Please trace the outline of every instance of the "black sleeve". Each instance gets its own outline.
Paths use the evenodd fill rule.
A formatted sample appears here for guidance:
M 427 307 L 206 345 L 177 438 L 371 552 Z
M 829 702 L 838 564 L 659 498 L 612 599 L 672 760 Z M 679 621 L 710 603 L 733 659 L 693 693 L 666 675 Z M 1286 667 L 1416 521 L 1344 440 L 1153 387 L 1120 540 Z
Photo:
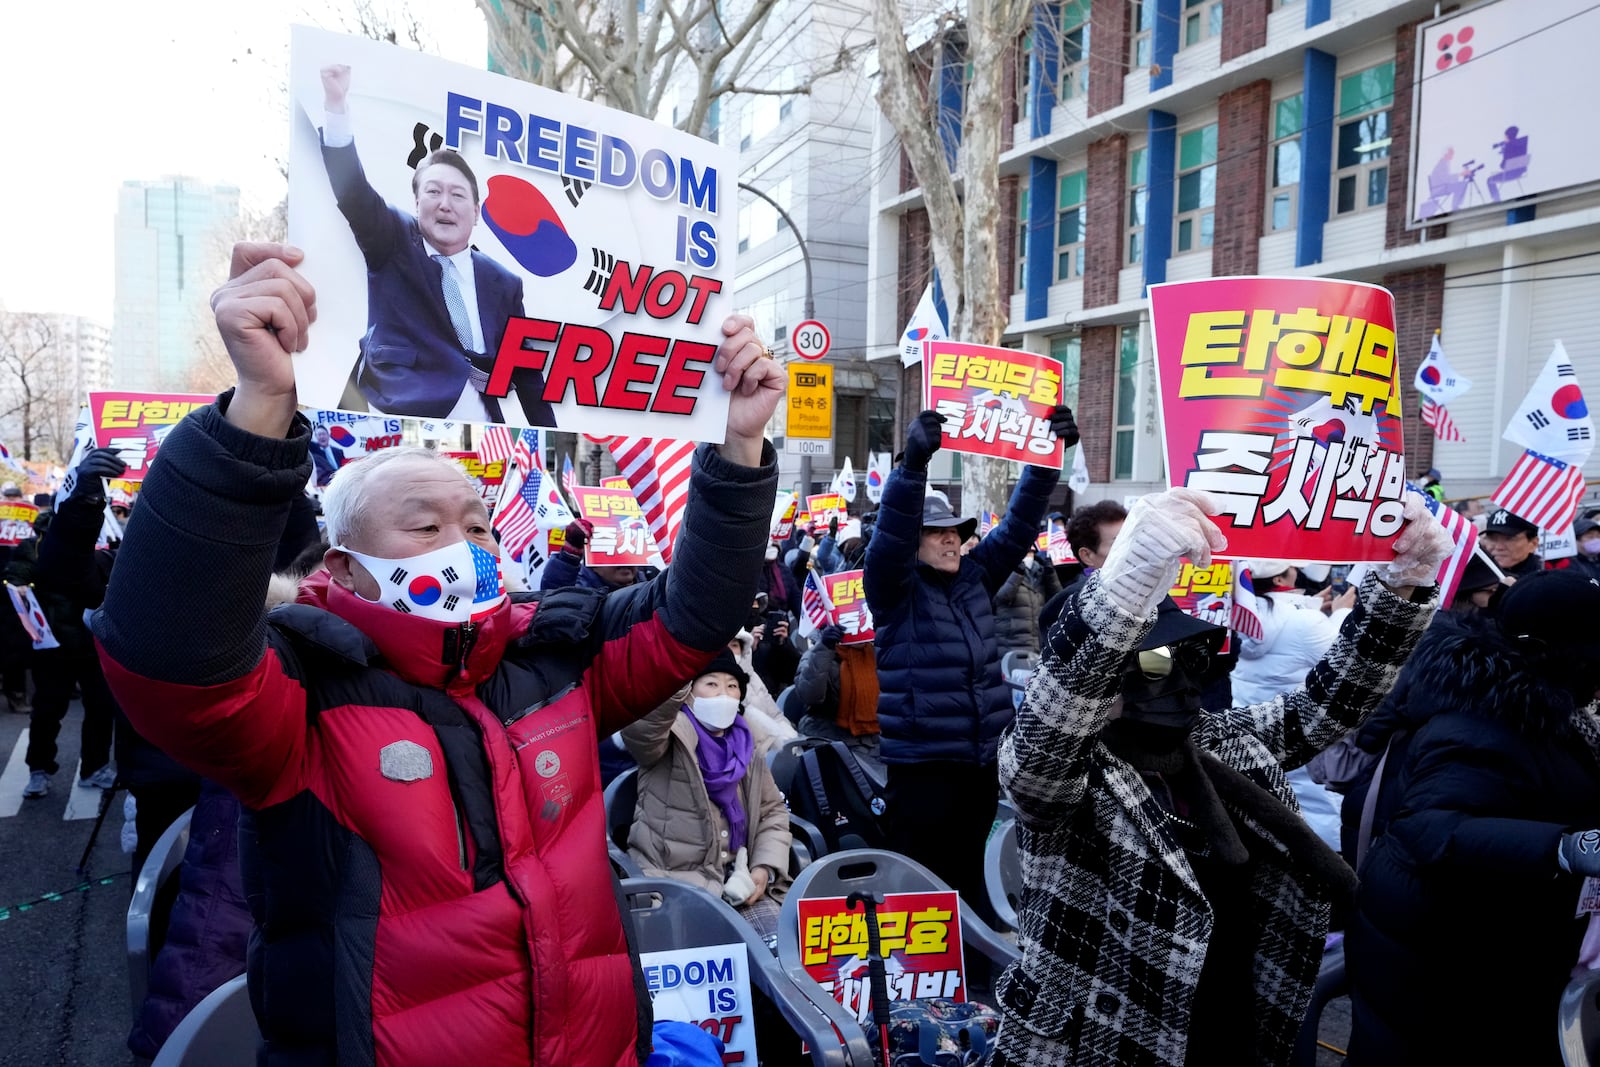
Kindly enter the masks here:
M 265 648 L 265 593 L 293 499 L 305 489 L 311 467 L 307 454 L 309 423 L 297 414 L 286 439 L 257 436 L 229 423 L 223 418 L 232 390 L 187 417 L 171 432 L 148 473 L 121 546 L 102 609 L 94 616 L 94 631 L 108 654 L 129 671 L 159 680 L 192 685 L 216 685 L 245 675 L 259 662 Z
M 62 499 L 44 537 L 40 541 L 34 578 L 39 590 L 58 594 L 72 601 L 80 609 L 98 607 L 104 598 L 105 586 L 101 568 L 96 560 L 95 549 L 104 520 L 104 498 L 75 496 Z

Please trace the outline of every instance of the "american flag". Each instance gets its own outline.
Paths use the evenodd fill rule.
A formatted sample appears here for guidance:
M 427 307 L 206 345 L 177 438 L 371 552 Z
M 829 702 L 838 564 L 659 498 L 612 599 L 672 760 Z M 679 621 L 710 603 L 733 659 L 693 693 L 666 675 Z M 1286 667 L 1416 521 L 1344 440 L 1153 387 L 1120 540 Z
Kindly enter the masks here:
M 1260 616 L 1260 606 L 1254 590 L 1252 577 L 1249 568 L 1236 563 L 1234 569 L 1236 579 L 1231 620 L 1231 628 L 1242 636 L 1259 641 L 1264 639 L 1264 630 Z
M 1585 488 L 1581 466 L 1545 455 L 1531 450 L 1525 451 L 1492 496 L 1494 503 L 1542 529 L 1563 530 L 1571 523 Z
M 567 454 L 563 459 L 561 480 L 563 488 L 569 496 L 576 500 L 576 477 L 571 455 Z
M 488 426 L 482 428 L 481 434 L 477 450 L 479 459 L 486 464 L 497 462 L 503 463 L 510 459 L 514 449 L 515 437 L 509 428 L 502 426 Z
M 1477 545 L 1477 531 L 1471 522 L 1453 508 L 1445 505 L 1413 485 L 1407 485 L 1422 496 L 1429 511 L 1450 536 L 1454 546 L 1451 554 L 1441 565 L 1437 574 L 1437 582 L 1442 592 L 1442 603 L 1447 606 L 1452 602 L 1467 564 Z
M 604 440 L 650 525 L 651 532 L 666 562 L 671 563 L 673 544 L 687 498 L 694 445 L 693 441 L 616 436 Z
M 802 594 L 802 604 L 805 624 L 802 628 L 802 635 L 824 628 L 833 621 L 832 616 L 833 606 L 815 571 L 808 571 Z
M 537 512 L 540 502 L 543 474 L 539 458 L 539 430 L 527 428 L 518 435 L 510 452 L 512 465 L 507 474 L 493 523 L 500 535 L 503 549 L 519 562 L 539 531 Z
M 1437 403 L 1430 398 L 1424 397 L 1422 401 L 1421 419 L 1424 424 L 1433 428 L 1438 439 L 1447 442 L 1462 442 L 1466 440 L 1454 422 L 1445 405 Z

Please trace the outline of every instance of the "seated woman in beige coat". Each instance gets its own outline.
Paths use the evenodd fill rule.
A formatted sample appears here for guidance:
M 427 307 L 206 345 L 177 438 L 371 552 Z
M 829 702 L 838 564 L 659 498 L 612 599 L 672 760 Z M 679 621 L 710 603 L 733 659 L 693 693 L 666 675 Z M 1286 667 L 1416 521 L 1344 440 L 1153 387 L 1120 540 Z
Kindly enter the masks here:
M 725 898 L 764 936 L 775 933 L 781 898 L 787 884 L 791 835 L 786 805 L 765 761 L 754 753 L 754 737 L 741 712 L 748 675 L 725 650 L 694 679 L 685 704 L 668 703 L 622 731 L 624 743 L 639 765 L 636 815 L 629 837 L 629 853 L 649 875 L 663 875 L 698 885 Z

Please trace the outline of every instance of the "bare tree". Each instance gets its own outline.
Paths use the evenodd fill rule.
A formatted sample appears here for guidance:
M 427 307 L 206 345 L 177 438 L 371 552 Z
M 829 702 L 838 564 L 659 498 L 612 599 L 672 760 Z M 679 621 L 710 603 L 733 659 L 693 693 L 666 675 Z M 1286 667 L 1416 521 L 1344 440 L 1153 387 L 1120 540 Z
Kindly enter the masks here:
M 0 424 L 16 432 L 12 443 L 20 449 L 19 459 L 32 460 L 45 458 L 50 448 L 59 453 L 61 441 L 57 433 L 64 408 L 75 414 L 73 388 L 74 368 L 70 366 L 70 355 L 63 350 L 51 315 L 21 312 L 0 312 Z M 66 440 L 70 450 L 72 419 L 68 418 Z
M 719 0 L 506 0 L 476 0 L 489 25 L 491 57 L 499 68 L 513 77 L 602 102 L 615 108 L 651 118 L 660 113 L 669 93 L 687 92 L 688 106 L 678 108 L 677 127 L 698 134 L 706 129 L 714 100 L 733 95 L 790 95 L 807 93 L 815 80 L 843 70 L 854 61 L 855 51 L 843 42 L 833 56 L 821 57 L 792 84 L 775 85 L 751 75 L 759 69 L 764 31 L 777 0 L 750 0 L 747 6 L 726 4 Z
M 997 237 L 1002 224 L 999 191 L 999 159 L 1007 111 L 1004 96 L 1004 61 L 1025 27 L 1032 8 L 1031 0 L 970 0 L 963 15 L 954 10 L 940 17 L 938 32 L 915 56 L 908 48 L 901 0 L 872 0 L 880 72 L 877 96 L 880 108 L 896 132 L 923 194 L 931 232 L 931 251 L 948 311 L 951 337 L 975 343 L 997 345 L 1008 323 L 1009 294 L 1001 282 Z M 941 113 L 938 89 L 928 83 L 938 66 L 925 57 L 953 47 L 971 61 L 959 121 L 960 141 L 954 168 L 950 164 L 940 126 L 954 119 Z M 1003 504 L 1005 485 L 1013 470 L 1008 463 L 964 457 L 962 500 L 966 512 Z

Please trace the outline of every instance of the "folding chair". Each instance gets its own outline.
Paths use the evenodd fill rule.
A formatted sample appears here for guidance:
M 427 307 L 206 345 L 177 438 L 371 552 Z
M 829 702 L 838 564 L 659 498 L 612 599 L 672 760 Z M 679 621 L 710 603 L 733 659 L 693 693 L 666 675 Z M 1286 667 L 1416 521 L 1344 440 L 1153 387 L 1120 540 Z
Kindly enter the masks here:
M 984 862 L 985 884 L 990 904 L 999 920 L 1010 930 L 1020 930 L 1017 909 L 1021 900 L 1023 883 L 1015 820 L 1004 821 L 990 837 L 986 845 Z
M 152 1063 L 152 1067 L 251 1067 L 255 1064 L 260 1035 L 249 997 L 246 976 L 241 975 L 224 984 L 207 996 L 188 1013 L 164 1044 Z
M 1314 1067 L 1318 1060 L 1317 1045 L 1321 1015 L 1330 1001 L 1349 994 L 1351 986 L 1346 970 L 1344 942 L 1342 936 L 1337 942 L 1326 948 L 1307 1014 L 1291 1054 L 1290 1067 Z
M 741 943 L 746 949 L 752 991 L 768 998 L 797 1036 L 809 1045 L 812 1062 L 820 1067 L 873 1067 L 872 1055 L 862 1030 L 842 1007 L 807 976 L 804 982 L 793 981 L 752 926 L 723 901 L 694 885 L 665 878 L 626 879 L 622 884 L 623 899 L 631 914 L 637 950 L 641 953 Z M 757 1034 L 764 1043 L 773 1036 Z
M 1573 980 L 1562 993 L 1559 1006 L 1559 1037 L 1565 1067 L 1588 1067 L 1600 1061 L 1600 971 L 1590 971 L 1582 977 Z
M 168 917 L 178 892 L 178 876 L 186 852 L 193 808 L 178 817 L 159 837 L 138 874 L 127 912 L 126 933 L 131 1002 L 134 1017 L 138 1017 L 147 993 L 150 967 L 165 938 Z
M 603 795 L 607 829 L 610 840 L 623 851 L 627 849 L 629 832 L 635 819 L 637 800 L 638 768 L 633 768 L 616 777 L 606 788 Z

